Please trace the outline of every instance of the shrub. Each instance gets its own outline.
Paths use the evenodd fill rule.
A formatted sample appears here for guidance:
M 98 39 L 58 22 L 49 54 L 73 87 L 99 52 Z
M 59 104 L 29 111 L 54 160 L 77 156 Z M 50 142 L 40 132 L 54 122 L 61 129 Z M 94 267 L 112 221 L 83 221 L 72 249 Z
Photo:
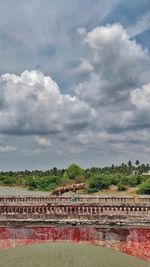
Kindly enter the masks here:
M 129 185 L 133 187 L 135 187 L 140 184 L 141 184 L 142 180 L 141 176 L 133 176 L 135 177 L 131 177 L 129 181 Z
M 126 191 L 127 190 L 127 186 L 121 182 L 119 182 L 117 186 L 118 191 Z
M 89 188 L 95 189 L 97 191 L 105 189 L 108 189 L 110 185 L 110 180 L 107 176 L 97 175 L 92 178 L 91 179 L 89 184 Z
M 130 185 L 130 180 L 132 179 L 127 176 L 122 176 L 120 181 L 119 184 L 121 181 L 122 184 L 126 186 L 126 187 Z
M 150 179 L 148 179 L 148 180 L 142 183 L 139 187 L 138 193 L 139 192 L 141 194 L 150 194 Z
M 3 180 L 3 184 L 6 185 L 10 186 L 15 185 L 15 178 L 13 177 L 7 177 Z
M 31 190 L 36 190 L 49 191 L 54 189 L 59 185 L 60 185 L 62 181 L 61 177 L 57 176 L 46 176 L 38 178 L 28 177 L 26 180 L 25 185 Z
M 26 182 L 26 186 L 28 186 L 29 190 L 33 190 L 37 189 L 38 186 L 35 180 L 31 177 L 29 177 Z
M 117 185 L 119 181 L 119 177 L 115 175 L 116 176 L 112 176 L 112 174 L 110 177 L 110 181 L 112 185 Z
M 90 193 L 88 194 L 92 193 L 96 193 L 98 190 L 94 188 L 88 188 L 87 193 Z
M 46 177 L 42 177 L 36 181 L 37 185 L 39 190 L 49 191 L 54 189 L 61 184 L 62 179 L 58 176 L 44 176 Z

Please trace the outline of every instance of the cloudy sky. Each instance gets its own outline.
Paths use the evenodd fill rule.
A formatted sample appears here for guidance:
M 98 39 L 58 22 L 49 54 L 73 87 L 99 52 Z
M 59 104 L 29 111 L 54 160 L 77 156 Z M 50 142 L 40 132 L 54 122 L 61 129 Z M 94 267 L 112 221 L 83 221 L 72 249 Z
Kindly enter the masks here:
M 150 0 L 75 0 L 0 0 L 0 170 L 41 169 L 47 169 L 53 167 L 65 167 L 74 162 L 86 167 L 94 165 L 101 166 L 120 163 L 130 160 L 134 161 L 138 159 L 142 162 L 149 162 L 150 158 Z

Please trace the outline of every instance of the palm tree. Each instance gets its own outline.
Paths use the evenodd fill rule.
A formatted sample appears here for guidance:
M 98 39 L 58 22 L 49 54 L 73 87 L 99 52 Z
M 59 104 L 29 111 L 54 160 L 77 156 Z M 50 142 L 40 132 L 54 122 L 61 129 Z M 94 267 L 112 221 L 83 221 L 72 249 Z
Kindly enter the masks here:
M 136 160 L 135 163 L 137 166 L 141 163 L 140 162 L 139 160 Z
M 130 159 L 128 162 L 128 166 L 131 167 L 132 167 L 132 161 Z

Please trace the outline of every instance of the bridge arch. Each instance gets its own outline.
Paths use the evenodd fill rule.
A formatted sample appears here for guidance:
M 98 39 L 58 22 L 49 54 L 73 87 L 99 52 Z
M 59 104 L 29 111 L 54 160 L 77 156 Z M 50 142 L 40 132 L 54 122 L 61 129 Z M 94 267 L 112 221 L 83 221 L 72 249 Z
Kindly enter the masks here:
M 36 226 L 30 227 L 0 227 L 0 249 L 4 249 L 31 244 L 38 243 L 43 243 L 60 241 L 78 243 L 82 243 L 100 246 L 110 248 L 138 257 L 147 261 L 150 261 L 150 229 L 146 228 L 134 228 L 110 227 L 106 228 L 90 226 Z

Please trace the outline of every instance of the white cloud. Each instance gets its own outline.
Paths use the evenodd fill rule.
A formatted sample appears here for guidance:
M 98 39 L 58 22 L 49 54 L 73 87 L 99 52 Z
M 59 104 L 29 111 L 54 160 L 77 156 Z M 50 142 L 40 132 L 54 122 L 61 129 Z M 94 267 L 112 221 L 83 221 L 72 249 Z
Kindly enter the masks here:
M 77 75 L 85 75 L 90 73 L 94 71 L 94 67 L 90 64 L 90 62 L 85 60 L 81 60 L 81 63 L 78 65 L 80 66 L 78 66 L 72 70 L 71 71 L 72 74 Z
M 0 93 L 1 97 L 0 118 L 0 132 L 19 134 L 52 134 L 62 132 L 66 129 L 72 130 L 72 128 L 81 127 L 87 127 L 92 118 L 95 116 L 94 111 L 85 102 L 81 101 L 76 97 L 73 97 L 67 94 L 62 94 L 59 89 L 58 85 L 48 76 L 44 76 L 44 74 L 40 72 L 34 71 L 25 71 L 19 76 L 12 74 L 5 74 L 1 76 L 0 81 L 0 87 L 1 85 Z
M 4 146 L 0 145 L 0 151 L 1 153 L 12 152 L 16 152 L 17 151 L 17 147 L 13 146 L 6 146 L 8 145 Z
M 50 139 L 42 136 L 35 136 L 34 138 L 35 140 L 40 146 L 49 147 L 52 145 L 51 142 L 51 140 L 48 140 Z
M 150 112 L 150 83 L 148 84 L 146 84 L 141 87 L 143 88 L 140 88 L 136 89 L 131 92 L 131 102 L 139 109 L 144 109 L 142 110 L 149 109 Z
M 119 24 L 114 24 L 96 28 L 89 32 L 80 29 L 80 33 L 82 37 L 82 44 L 86 51 L 87 56 L 80 58 L 80 63 L 72 72 L 81 82 L 76 86 L 74 95 L 62 93 L 58 85 L 50 76 L 46 76 L 42 73 L 38 71 L 24 71 L 20 76 L 15 74 L 6 73 L 0 77 L 0 132 L 6 136 L 9 142 L 3 141 L 0 144 L 0 151 L 16 151 L 26 157 L 34 156 L 33 161 L 41 159 L 49 161 L 49 156 L 54 159 L 61 157 L 71 159 L 75 156 L 79 161 L 83 154 L 85 158 L 91 157 L 91 161 L 100 154 L 106 161 L 113 154 L 128 156 L 130 152 L 133 156 L 140 148 L 145 158 L 148 153 L 149 141 L 148 128 L 150 124 L 149 110 L 150 94 L 150 85 L 147 77 L 146 84 L 142 86 L 144 80 L 143 75 L 143 62 L 149 59 L 148 52 L 130 38 L 125 29 Z M 22 136 L 19 140 L 18 136 Z
M 143 130 L 147 131 L 148 136 L 149 136 L 148 132 L 150 127 L 150 104 L 149 106 L 150 100 L 150 83 L 144 85 L 140 88 L 138 88 L 132 91 L 130 96 L 130 100 L 133 105 L 134 105 L 134 109 L 128 111 L 128 114 L 124 121 L 125 125 L 134 131 L 140 130 L 142 131 Z
M 148 60 L 148 54 L 146 50 L 142 49 L 142 47 L 133 40 L 131 40 L 128 34 L 121 24 L 114 24 L 105 26 L 97 27 L 90 32 L 84 32 L 83 37 L 83 42 L 89 46 L 90 50 L 88 55 L 86 59 L 85 57 L 85 62 L 89 61 L 92 67 L 91 70 L 91 77 L 89 74 L 89 79 L 79 84 L 76 88 L 76 92 L 79 97 L 89 102 L 95 104 L 102 104 L 120 102 L 122 99 L 129 98 L 129 92 L 135 87 L 139 84 L 139 75 L 141 71 L 143 61 Z M 94 74 L 92 71 L 94 68 Z
M 146 13 L 137 19 L 136 23 L 130 26 L 127 30 L 130 36 L 133 37 L 137 36 L 137 35 L 141 34 L 147 30 L 149 30 L 150 28 L 150 12 L 146 12 Z

